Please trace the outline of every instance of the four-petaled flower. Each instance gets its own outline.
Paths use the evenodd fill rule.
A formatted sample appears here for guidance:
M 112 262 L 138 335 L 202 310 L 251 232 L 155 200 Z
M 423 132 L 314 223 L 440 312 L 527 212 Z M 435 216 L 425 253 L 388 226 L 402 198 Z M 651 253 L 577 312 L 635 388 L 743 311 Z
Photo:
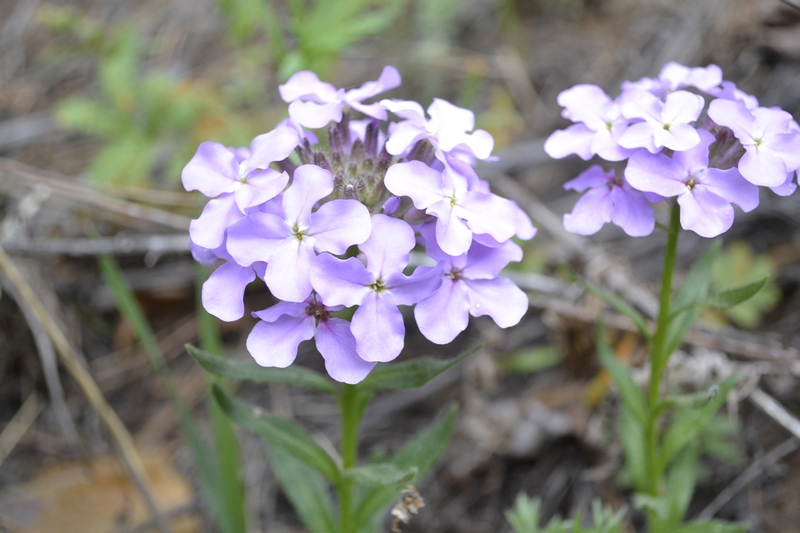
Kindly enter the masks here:
M 386 110 L 378 103 L 364 105 L 363 101 L 399 86 L 401 81 L 398 71 L 393 66 L 385 66 L 378 80 L 367 82 L 359 88 L 349 90 L 337 89 L 329 83 L 321 82 L 315 73 L 308 71 L 297 72 L 284 84 L 279 86 L 279 91 L 283 100 L 289 104 L 289 113 L 292 119 L 302 126 L 310 128 L 322 128 L 332 121 L 338 122 L 342 120 L 344 107 L 348 106 L 368 116 L 382 120 L 386 120 Z
M 416 244 L 413 230 L 406 222 L 383 215 L 374 215 L 372 219 L 372 233 L 369 239 L 359 247 L 365 256 L 366 266 L 357 258 L 338 259 L 328 254 L 318 256 L 311 270 L 311 282 L 315 290 L 327 302 L 348 307 L 359 306 L 353 315 L 351 329 L 356 339 L 357 352 L 365 361 L 390 361 L 398 356 L 404 344 L 405 329 L 398 305 L 412 305 L 433 292 L 441 281 L 439 272 L 435 267 L 419 266 L 410 277 L 403 274 L 403 269 L 407 266 L 410 252 Z
M 365 206 L 355 200 L 333 200 L 320 206 L 317 210 L 312 212 L 314 205 L 333 191 L 333 179 L 330 172 L 314 165 L 303 165 L 295 170 L 292 185 L 283 193 L 282 202 L 283 216 L 261 212 L 253 213 L 228 228 L 228 251 L 239 264 L 249 265 L 259 261 L 268 262 L 264 278 L 273 295 L 285 301 L 298 302 L 305 300 L 311 292 L 312 288 L 309 278 L 312 262 L 317 252 L 345 253 L 350 246 L 361 244 L 370 236 L 371 228 L 369 212 Z

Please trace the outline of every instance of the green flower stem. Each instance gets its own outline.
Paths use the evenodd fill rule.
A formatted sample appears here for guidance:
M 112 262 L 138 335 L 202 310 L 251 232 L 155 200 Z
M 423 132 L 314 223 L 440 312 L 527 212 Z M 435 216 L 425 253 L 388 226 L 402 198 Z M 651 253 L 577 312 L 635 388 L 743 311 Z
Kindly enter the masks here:
M 648 413 L 645 431 L 648 483 L 647 492 L 653 496 L 658 496 L 663 472 L 658 447 L 658 428 L 660 416 L 657 409 L 660 398 L 660 387 L 663 373 L 670 355 L 667 351 L 668 334 L 671 320 L 672 281 L 677 257 L 677 248 L 680 229 L 680 213 L 679 206 L 676 201 L 672 207 L 668 231 L 668 236 L 662 274 L 661 289 L 659 301 L 659 311 L 656 326 L 656 331 L 650 348 L 651 354 L 651 373 L 648 394 L 648 402 L 647 407 Z
M 358 448 L 358 429 L 363 409 L 358 388 L 354 385 L 344 384 L 339 402 L 341 412 L 342 424 L 341 450 L 343 471 L 345 472 L 356 465 Z M 352 523 L 354 483 L 344 477 L 339 485 L 339 493 L 340 521 L 341 533 L 348 533 L 353 530 Z

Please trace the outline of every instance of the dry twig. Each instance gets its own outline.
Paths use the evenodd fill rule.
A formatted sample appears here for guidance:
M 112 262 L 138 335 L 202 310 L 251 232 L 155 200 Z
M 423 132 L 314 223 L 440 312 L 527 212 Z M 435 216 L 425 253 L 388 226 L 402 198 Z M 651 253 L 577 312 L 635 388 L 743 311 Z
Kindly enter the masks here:
M 42 406 L 35 392 L 29 395 L 23 403 L 19 410 L 3 430 L 0 434 L 0 465 L 8 457 L 18 442 L 34 422 L 41 410 Z
M 55 346 L 62 362 L 106 425 L 118 447 L 121 459 L 143 497 L 160 531 L 168 533 L 170 529 L 168 522 L 159 509 L 153 497 L 145 471 L 144 465 L 140 457 L 130 434 L 113 409 L 106 401 L 97 385 L 87 370 L 80 363 L 78 355 L 63 333 L 5 251 L 0 246 L 0 269 L 16 288 L 20 297 L 19 305 L 28 307 L 34 313 Z
M 9 187 L 14 184 L 28 187 L 41 186 L 47 187 L 56 196 L 95 208 L 107 213 L 121 215 L 183 232 L 188 231 L 190 219 L 183 215 L 118 199 L 102 193 L 91 187 L 77 182 L 64 176 L 34 168 L 10 159 L 0 158 L 0 183 Z

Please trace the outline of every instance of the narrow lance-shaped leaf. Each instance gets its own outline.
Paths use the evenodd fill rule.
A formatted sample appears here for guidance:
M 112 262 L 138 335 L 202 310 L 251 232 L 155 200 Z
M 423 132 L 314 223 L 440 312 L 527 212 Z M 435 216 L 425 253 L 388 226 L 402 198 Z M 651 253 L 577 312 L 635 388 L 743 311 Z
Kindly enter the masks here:
M 716 394 L 710 397 L 704 406 L 686 409 L 679 411 L 664 438 L 661 457 L 662 461 L 661 467 L 662 471 L 668 466 L 670 462 L 686 445 L 690 443 L 709 422 L 724 402 L 728 393 L 736 384 L 739 380 L 738 376 L 732 376 L 721 383 Z
M 691 328 L 701 310 L 701 307 L 706 301 L 709 288 L 713 264 L 722 244 L 717 239 L 695 264 L 689 272 L 684 282 L 673 299 L 672 309 L 682 311 L 678 314 L 673 316 L 668 331 L 666 356 L 672 353 L 681 345 L 686 334 Z
M 457 408 L 453 404 L 442 417 L 432 425 L 401 448 L 388 462 L 400 469 L 416 468 L 418 477 L 424 476 L 433 466 L 444 451 L 450 438 L 455 423 Z M 399 498 L 400 492 L 393 486 L 377 488 L 370 488 L 362 494 L 357 504 L 354 520 L 358 532 L 371 533 L 376 529 L 375 524 L 380 518 L 386 507 Z
M 319 474 L 294 457 L 289 453 L 279 447 L 271 446 L 269 450 L 270 463 L 277 478 L 285 494 L 305 526 L 309 529 L 310 533 L 336 533 L 336 529 L 333 511 L 333 507 L 328 489 Z
M 399 363 L 379 363 L 370 373 L 358 387 L 362 390 L 406 390 L 421 387 L 439 375 L 460 363 L 482 347 L 478 346 L 459 356 L 446 360 L 430 358 L 417 358 L 410 361 Z
M 610 375 L 619 390 L 620 396 L 622 401 L 636 419 L 643 425 L 646 418 L 646 410 L 643 396 L 639 388 L 634 381 L 631 371 L 628 367 L 617 359 L 605 338 L 604 324 L 601 319 L 598 323 L 596 339 L 598 354 L 602 365 Z
M 694 491 L 696 479 L 699 448 L 696 444 L 689 444 L 678 457 L 667 474 L 666 491 L 665 495 L 667 499 L 667 516 L 665 521 L 669 531 L 682 522 Z
M 223 494 L 221 475 L 211 460 L 212 455 L 203 440 L 189 410 L 178 393 L 170 372 L 156 338 L 144 313 L 116 260 L 111 255 L 102 255 L 97 261 L 106 283 L 111 291 L 120 313 L 133 328 L 152 365 L 178 413 L 180 425 L 187 439 L 199 472 L 200 483 L 220 529 L 226 533 L 237 533 L 234 523 L 227 521 L 227 497 Z
M 755 282 L 746 284 L 723 291 L 714 296 L 711 303 L 715 307 L 721 309 L 727 309 L 740 304 L 754 297 L 767 283 L 769 279 L 767 276 Z
M 216 459 L 216 468 L 218 479 L 216 491 L 221 500 L 214 508 L 219 508 L 219 517 L 220 529 L 225 533 L 244 533 L 247 529 L 244 489 L 238 442 L 233 424 L 212 396 L 209 402 L 210 421 Z M 202 283 L 207 277 L 207 270 L 198 265 L 196 269 L 196 300 L 198 304 L 197 319 L 197 328 L 201 346 L 211 354 L 221 357 L 223 348 L 217 324 L 208 312 L 204 310 L 201 303 L 201 291 Z M 212 383 L 217 382 L 224 386 L 222 378 L 206 374 L 209 380 L 209 393 Z
M 398 485 L 410 482 L 417 476 L 417 470 L 415 467 L 401 468 L 389 463 L 381 463 L 352 468 L 347 470 L 343 476 L 354 481 L 359 485 L 383 487 L 394 485 Z
M 233 361 L 210 354 L 193 346 L 187 344 L 185 347 L 192 357 L 207 371 L 218 376 L 239 381 L 247 381 L 257 383 L 281 383 L 315 390 L 335 395 L 338 391 L 329 380 L 317 372 L 295 364 L 286 368 L 278 368 L 262 367 L 253 361 Z
M 574 281 L 608 304 L 616 311 L 629 319 L 635 326 L 640 333 L 648 340 L 651 338 L 650 330 L 647 322 L 642 314 L 638 312 L 635 308 L 622 298 L 579 277 L 569 269 L 568 273 Z
M 293 456 L 333 481 L 339 480 L 340 472 L 333 460 L 323 448 L 314 441 L 312 437 L 301 428 L 293 423 L 241 401 L 220 387 L 215 385 L 212 391 L 213 395 L 227 415 L 236 423 L 264 437 L 270 446 L 278 448 Z
M 707 533 L 711 532 L 716 533 L 745 533 L 751 528 L 746 524 L 733 523 L 722 520 L 708 520 L 702 521 L 690 522 L 679 527 L 671 531 L 671 533 Z

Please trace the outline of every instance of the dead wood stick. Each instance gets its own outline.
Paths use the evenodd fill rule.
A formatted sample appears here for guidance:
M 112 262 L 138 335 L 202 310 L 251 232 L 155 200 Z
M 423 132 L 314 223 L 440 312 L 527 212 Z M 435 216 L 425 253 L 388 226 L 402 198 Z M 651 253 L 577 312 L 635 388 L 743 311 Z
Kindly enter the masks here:
M 31 308 L 20 303 L 19 306 L 27 323 L 35 342 L 42 367 L 43 373 L 55 416 L 65 440 L 74 451 L 78 451 L 80 444 L 80 439 L 66 404 L 64 393 L 57 367 L 57 357 L 52 343 L 36 314 L 32 312 Z M 4 275 L 0 275 L 0 286 L 7 291 L 16 302 L 20 302 L 22 298 L 16 286 Z
M 776 400 L 761 389 L 757 387 L 750 394 L 749 399 L 761 410 L 797 438 L 800 439 L 800 420 L 790 413 Z
M 718 494 L 696 517 L 697 520 L 708 520 L 712 518 L 735 496 L 755 480 L 763 473 L 764 469 L 776 463 L 789 454 L 800 448 L 800 440 L 795 437 L 791 437 L 783 442 L 755 461 L 744 471 L 729 485 Z
M 514 198 L 517 202 L 539 226 L 585 261 L 592 263 L 604 271 L 606 281 L 610 287 L 631 303 L 638 307 L 649 317 L 656 317 L 658 306 L 657 300 L 651 292 L 637 283 L 627 267 L 619 261 L 615 260 L 600 247 L 581 236 L 567 232 L 563 227 L 562 220 L 558 217 L 532 194 L 510 177 L 501 172 L 496 172 L 487 167 L 487 171 L 481 176 L 487 179 L 509 198 Z
M 18 303 L 21 307 L 26 305 L 35 314 L 53 343 L 64 365 L 73 377 L 90 403 L 104 422 L 117 446 L 122 461 L 143 497 L 160 531 L 166 533 L 171 531 L 167 519 L 163 516 L 154 499 L 142 460 L 130 434 L 113 409 L 106 401 L 92 377 L 80 362 L 79 357 L 64 334 L 6 252 L 0 246 L 0 269 L 16 288 L 21 299 Z
M 144 206 L 109 196 L 89 186 L 77 182 L 67 177 L 32 167 L 10 159 L 0 158 L 0 182 L 6 180 L 33 187 L 37 185 L 47 187 L 54 195 L 110 213 L 121 215 L 171 228 L 180 231 L 188 231 L 190 221 L 189 217 L 160 209 Z
M 0 242 L 6 251 L 10 253 L 36 255 L 64 255 L 76 257 L 110 254 L 115 256 L 126 255 L 178 253 L 188 253 L 190 249 L 190 241 L 188 233 L 179 234 L 151 235 L 119 235 L 115 237 L 97 238 L 93 239 L 81 238 L 18 240 Z
M 35 392 L 29 395 L 23 403 L 21 407 L 0 434 L 0 465 L 8 457 L 16 445 L 34 422 L 41 410 L 42 406 Z
M 690 345 L 712 349 L 756 360 L 778 362 L 789 365 L 788 371 L 795 373 L 800 362 L 800 350 L 769 345 L 754 336 L 740 339 L 731 338 L 731 332 L 726 330 L 712 331 L 695 328 L 686 335 L 684 342 Z M 596 324 L 598 316 L 596 311 L 575 304 L 571 301 L 564 298 L 555 298 L 539 294 L 529 294 L 530 305 L 539 308 L 549 310 L 557 314 L 588 324 Z M 630 320 L 623 316 L 607 312 L 604 317 L 605 325 L 619 330 L 635 332 L 636 328 Z

